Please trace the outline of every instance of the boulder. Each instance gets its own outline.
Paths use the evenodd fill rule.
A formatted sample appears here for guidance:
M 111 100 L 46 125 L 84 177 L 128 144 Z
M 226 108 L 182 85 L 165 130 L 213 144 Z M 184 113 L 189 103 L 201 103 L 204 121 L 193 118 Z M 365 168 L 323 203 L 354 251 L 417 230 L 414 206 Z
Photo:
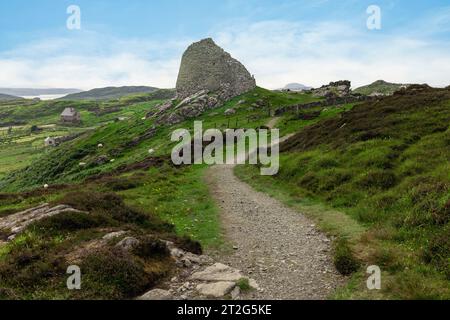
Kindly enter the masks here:
M 239 298 L 240 294 L 240 289 L 237 285 L 231 292 L 231 297 L 233 300 L 237 300 Z
M 138 300 L 145 300 L 149 301 L 151 300 L 156 301 L 169 300 L 173 300 L 173 297 L 169 291 L 160 289 L 155 289 L 146 293 L 137 299 Z
M 235 282 L 227 281 L 221 281 L 219 282 L 210 283 L 204 284 L 199 284 L 196 289 L 200 295 L 213 298 L 221 298 L 225 296 L 231 292 L 236 286 Z
M 34 208 L 33 208 L 10 215 L 0 219 L 0 230 L 5 230 L 8 235 L 8 240 L 10 241 L 14 239 L 16 235 L 20 233 L 28 226 L 33 223 L 46 218 L 65 213 L 72 212 L 82 213 L 82 211 L 77 210 L 69 206 L 65 205 L 59 205 L 54 207 L 50 207 L 47 203 Z

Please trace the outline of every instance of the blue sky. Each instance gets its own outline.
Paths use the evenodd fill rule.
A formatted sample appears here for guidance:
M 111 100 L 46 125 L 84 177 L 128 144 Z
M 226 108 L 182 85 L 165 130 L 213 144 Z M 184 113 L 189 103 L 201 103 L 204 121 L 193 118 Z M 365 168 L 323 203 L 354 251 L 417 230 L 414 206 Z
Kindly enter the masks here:
M 401 82 L 426 82 L 436 86 L 450 85 L 450 5 L 449 1 L 363 0 L 192 0 L 126 0 L 16 0 L 0 2 L 0 87 L 75 87 L 83 89 L 111 85 L 150 85 L 162 87 L 174 87 L 182 51 L 192 42 L 207 37 L 213 37 L 216 42 L 245 64 L 261 86 L 272 88 L 280 87 L 290 82 L 299 82 L 314 86 L 340 79 L 349 79 L 357 86 L 380 79 Z M 377 5 L 381 8 L 382 30 L 367 30 L 366 23 L 368 16 L 366 10 L 369 5 Z M 68 16 L 66 10 L 69 5 L 78 5 L 81 10 L 81 30 L 67 30 L 66 23 Z

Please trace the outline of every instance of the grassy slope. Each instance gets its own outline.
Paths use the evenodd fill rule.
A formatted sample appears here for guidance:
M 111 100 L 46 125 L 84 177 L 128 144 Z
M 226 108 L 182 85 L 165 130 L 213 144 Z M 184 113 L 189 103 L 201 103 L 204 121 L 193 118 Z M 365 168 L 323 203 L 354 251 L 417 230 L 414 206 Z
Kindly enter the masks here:
M 143 184 L 144 176 L 137 173 L 131 177 L 118 177 L 101 180 L 67 188 L 57 188 L 24 196 L 28 205 L 40 203 L 46 201 L 55 204 L 64 203 L 79 209 L 89 211 L 89 214 L 64 214 L 30 225 L 24 233 L 8 244 L 0 247 L 0 299 L 129 299 L 141 294 L 154 286 L 162 279 L 171 275 L 175 264 L 169 257 L 167 250 L 157 239 L 173 240 L 186 249 L 195 248 L 195 243 L 176 236 L 174 227 L 161 221 L 151 209 L 140 210 L 125 203 L 113 192 Z M 142 245 L 126 255 L 113 247 L 123 236 L 109 242 L 104 248 L 83 252 L 87 255 L 75 263 L 80 266 L 83 273 L 82 290 L 68 291 L 65 285 L 67 276 L 66 267 L 74 263 L 69 261 L 69 257 L 82 248 L 87 248 L 91 244 L 101 240 L 105 234 L 121 230 L 129 231 L 127 235 L 136 237 L 142 241 Z M 3 197 L 0 202 L 3 208 L 8 205 L 16 206 L 27 205 L 19 201 L 18 197 L 7 198 Z
M 154 137 L 130 144 L 135 139 L 145 134 L 152 126 L 152 121 L 140 119 L 158 102 L 142 102 L 143 96 L 134 96 L 126 99 L 130 105 L 123 108 L 122 115 L 130 111 L 129 117 L 126 121 L 107 123 L 94 130 L 87 131 L 84 135 L 55 149 L 36 149 L 33 158 L 29 158 L 26 164 L 32 163 L 27 168 L 5 173 L 6 177 L 0 181 L 0 191 L 21 192 L 26 190 L 41 189 L 43 184 L 68 184 L 67 189 L 75 188 L 87 178 L 94 175 L 107 174 L 119 168 L 151 158 L 170 154 L 173 145 L 170 141 L 170 133 L 176 128 L 192 129 L 193 125 L 191 120 L 172 128 L 161 128 Z M 176 177 L 173 172 L 166 178 L 159 174 L 148 175 L 147 184 L 131 189 L 123 193 L 123 197 L 129 204 L 139 207 L 152 208 L 163 218 L 174 223 L 179 234 L 191 235 L 205 245 L 220 245 L 220 231 L 215 216 L 216 211 L 202 182 L 204 168 L 200 166 L 187 170 L 182 175 L 178 172 Z M 270 99 L 272 109 L 280 106 L 313 101 L 311 96 L 292 93 L 275 93 L 259 88 L 256 90 L 230 101 L 220 108 L 209 112 L 198 119 L 204 121 L 204 128 L 216 128 L 241 127 L 257 127 L 269 121 L 267 108 L 250 109 L 257 100 Z M 13 212 L 43 201 L 41 197 L 31 198 L 25 195 L 21 201 L 10 203 L 2 203 L 1 208 L 4 213 Z M 12 169 L 16 166 L 15 154 L 2 150 L 2 161 Z M 224 111 L 232 107 L 236 108 L 237 114 L 225 118 Z M 110 160 L 103 164 L 96 164 L 95 160 L 104 155 Z M 148 151 L 151 147 L 156 152 L 149 157 Z M 164 193 L 170 194 L 177 197 L 166 197 Z M 103 148 L 96 147 L 100 143 L 104 144 Z M 80 162 L 85 162 L 87 166 L 80 166 Z M 38 136 L 36 144 L 43 137 Z M 238 106 L 238 101 L 246 100 Z M 27 153 L 28 149 L 22 149 L 23 153 Z M 184 201 L 191 205 L 186 207 Z M 51 200 L 58 196 L 52 195 Z M 39 121 L 38 117 L 32 121 Z M 192 216 L 187 213 L 192 212 Z
M 298 205 L 308 213 L 332 225 L 324 228 L 339 236 L 350 237 L 356 255 L 366 265 L 376 264 L 380 266 L 384 273 L 383 297 L 400 298 L 450 298 L 450 281 L 449 215 L 450 201 L 449 149 L 450 91 L 437 89 L 390 97 L 377 102 L 356 106 L 350 111 L 305 128 L 282 146 L 281 167 L 279 175 L 275 177 L 258 177 L 256 169 L 249 167 L 239 168 L 238 173 L 250 182 L 269 192 L 281 194 L 285 201 Z M 338 297 L 378 297 L 364 290 L 364 274 L 363 269 Z M 346 218 L 315 207 L 316 213 L 305 206 L 320 203 L 346 213 L 354 222 L 342 224 L 338 221 Z M 362 229 L 351 227 L 356 223 L 368 231 L 361 234 Z
M 280 176 L 273 178 L 260 176 L 250 167 L 239 167 L 237 172 L 251 183 L 318 219 L 320 226 L 332 234 L 349 238 L 362 262 L 380 265 L 384 272 L 385 287 L 384 296 L 398 298 L 440 298 L 448 296 L 444 267 L 448 253 L 448 228 L 445 223 L 434 221 L 449 213 L 442 209 L 448 199 L 448 162 L 447 135 L 449 106 L 446 92 L 437 91 L 410 96 L 396 96 L 371 105 L 349 105 L 338 108 L 327 108 L 311 121 L 299 120 L 296 114 L 285 114 L 279 123 L 282 133 L 301 132 L 284 146 Z M 166 156 L 173 146 L 168 141 L 173 128 L 162 129 L 152 138 L 129 146 L 130 141 L 146 133 L 153 123 L 140 119 L 154 104 L 132 100 L 122 110 L 135 109 L 125 122 L 106 123 L 96 130 L 45 154 L 36 153 L 36 158 L 28 169 L 19 171 L 0 182 L 0 190 L 18 191 L 40 187 L 44 183 L 67 183 L 67 189 L 51 190 L 47 193 L 21 194 L 19 200 L 5 200 L 0 203 L 0 216 L 40 202 L 57 200 L 70 190 L 79 190 L 92 183 L 83 179 L 96 174 L 105 174 L 120 167 L 148 159 L 148 148 L 155 148 L 155 156 Z M 128 205 L 146 210 L 174 224 L 178 235 L 188 235 L 208 246 L 220 245 L 221 241 L 216 209 L 201 181 L 205 167 L 193 167 L 180 170 L 165 166 L 126 173 L 115 178 L 117 182 L 107 182 L 103 188 L 119 193 Z M 267 109 L 251 109 L 252 104 L 260 99 L 268 99 L 273 107 L 313 101 L 311 96 L 292 93 L 275 93 L 258 88 L 253 92 L 234 99 L 221 108 L 203 115 L 204 128 L 257 127 L 268 122 L 269 118 Z M 348 287 L 337 294 L 336 298 L 359 297 L 380 297 L 363 289 L 365 275 L 362 270 L 354 276 Z M 92 163 L 102 154 L 116 161 L 98 165 Z M 237 108 L 237 114 L 226 118 L 222 112 L 231 107 Z M 192 128 L 192 120 L 175 127 Z M 86 167 L 78 166 L 81 161 L 88 163 Z M 97 143 L 103 143 L 105 148 L 97 148 Z M 241 100 L 246 100 L 241 106 L 236 103 Z

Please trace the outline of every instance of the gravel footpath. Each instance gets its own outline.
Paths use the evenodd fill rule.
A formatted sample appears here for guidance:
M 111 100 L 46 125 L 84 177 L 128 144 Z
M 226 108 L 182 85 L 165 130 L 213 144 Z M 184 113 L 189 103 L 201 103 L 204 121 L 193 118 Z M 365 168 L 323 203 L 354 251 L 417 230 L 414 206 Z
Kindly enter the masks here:
M 243 299 L 289 299 L 293 300 L 326 299 L 336 288 L 344 283 L 345 278 L 338 274 L 333 265 L 331 254 L 331 241 L 316 229 L 313 222 L 306 217 L 265 194 L 256 191 L 248 185 L 237 178 L 233 172 L 234 166 L 223 165 L 211 167 L 207 175 L 212 194 L 221 209 L 221 218 L 226 240 L 235 248 L 233 253 L 216 252 L 210 254 L 222 262 L 240 270 L 256 281 L 262 290 L 249 292 Z

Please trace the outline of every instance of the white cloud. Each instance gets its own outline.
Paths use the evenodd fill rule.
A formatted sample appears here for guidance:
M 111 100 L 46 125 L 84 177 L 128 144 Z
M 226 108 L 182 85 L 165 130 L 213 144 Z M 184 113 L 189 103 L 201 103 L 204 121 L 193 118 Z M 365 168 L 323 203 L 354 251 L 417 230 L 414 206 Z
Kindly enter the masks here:
M 249 25 L 248 27 L 236 26 L 216 32 L 218 42 L 243 62 L 256 77 L 260 86 L 271 88 L 278 88 L 289 82 L 300 82 L 308 85 L 319 86 L 327 82 L 342 79 L 352 80 L 355 87 L 381 79 L 404 83 L 428 83 L 435 86 L 445 86 L 450 84 L 450 44 L 437 42 L 423 38 L 415 38 L 411 35 L 399 36 L 375 34 L 363 29 L 359 30 L 344 23 L 323 23 L 311 25 L 281 21 L 268 21 Z
M 397 36 L 368 31 L 361 25 L 359 29 L 345 23 L 331 22 L 311 24 L 282 21 L 267 21 L 248 23 L 235 21 L 231 27 L 222 25 L 208 32 L 220 45 L 245 64 L 256 77 L 259 85 L 269 88 L 277 88 L 291 82 L 298 82 L 314 86 L 319 86 L 330 81 L 345 79 L 352 80 L 354 86 L 364 85 L 378 79 L 399 82 L 428 83 L 435 86 L 450 85 L 450 45 L 431 40 L 430 36 L 407 34 Z M 93 32 L 83 32 L 69 38 L 52 38 L 27 44 L 0 54 L 0 87 L 73 87 L 83 89 L 113 85 L 149 85 L 161 87 L 174 87 L 182 53 L 189 43 L 199 39 L 176 39 L 160 42 L 138 39 L 120 39 Z

